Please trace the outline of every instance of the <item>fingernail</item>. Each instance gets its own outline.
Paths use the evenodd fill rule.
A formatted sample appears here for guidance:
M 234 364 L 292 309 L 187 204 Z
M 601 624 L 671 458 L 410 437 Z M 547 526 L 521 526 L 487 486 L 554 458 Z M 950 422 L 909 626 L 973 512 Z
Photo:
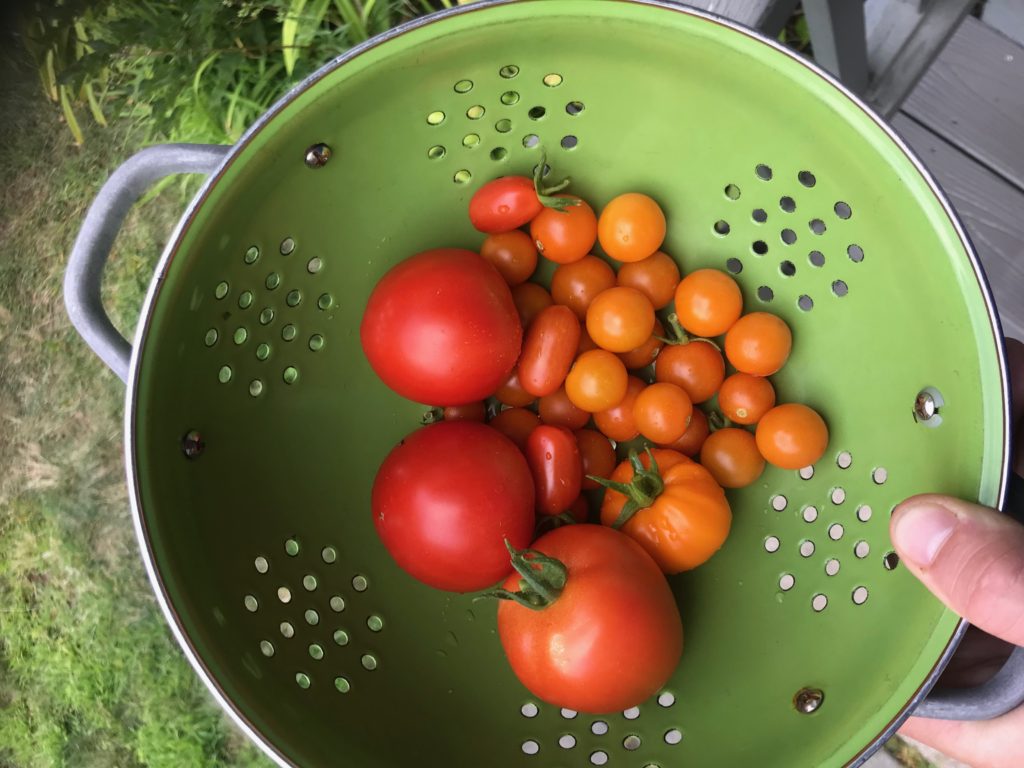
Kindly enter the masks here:
M 947 508 L 935 503 L 922 502 L 902 507 L 897 511 L 892 533 L 893 540 L 902 557 L 921 567 L 931 566 L 942 547 L 952 534 L 958 522 L 956 515 Z

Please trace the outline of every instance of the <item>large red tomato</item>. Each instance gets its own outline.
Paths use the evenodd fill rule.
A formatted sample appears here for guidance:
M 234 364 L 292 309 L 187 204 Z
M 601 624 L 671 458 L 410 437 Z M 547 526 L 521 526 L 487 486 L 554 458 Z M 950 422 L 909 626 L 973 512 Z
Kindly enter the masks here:
M 469 421 L 444 421 L 416 430 L 391 451 L 381 466 L 374 481 L 371 504 L 374 524 L 383 543 L 398 565 L 421 582 L 440 589 L 461 592 L 479 591 L 503 579 L 511 570 L 506 540 L 516 547 L 527 547 L 533 536 L 535 491 L 530 469 L 522 453 L 511 440 L 489 426 Z
M 389 270 L 373 289 L 364 313 L 360 330 L 363 349 L 374 371 L 393 391 L 416 402 L 439 406 L 458 405 L 487 398 L 506 380 L 520 353 L 523 331 L 509 287 L 494 266 L 470 251 L 455 249 L 437 249 L 414 255 Z
M 639 705 L 664 686 L 675 670 L 682 652 L 683 631 L 678 607 L 661 569 L 636 541 L 621 533 L 603 526 L 577 524 L 563 526 L 540 537 L 530 550 L 547 558 L 527 553 L 525 563 L 520 557 L 517 567 L 534 568 L 534 575 L 545 584 L 549 596 L 522 595 L 536 607 L 526 607 L 511 599 L 498 606 L 498 634 L 514 673 L 531 693 L 549 704 L 592 714 L 612 713 Z M 518 589 L 522 578 L 517 572 L 503 584 L 507 594 Z M 557 585 L 564 576 L 564 586 Z

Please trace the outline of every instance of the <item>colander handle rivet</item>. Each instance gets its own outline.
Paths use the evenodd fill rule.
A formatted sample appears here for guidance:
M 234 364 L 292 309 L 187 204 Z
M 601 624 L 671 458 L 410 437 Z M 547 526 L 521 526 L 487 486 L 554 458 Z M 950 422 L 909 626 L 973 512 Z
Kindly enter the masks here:
M 813 688 L 802 688 L 794 697 L 794 705 L 797 711 L 804 714 L 810 714 L 819 709 L 824 699 L 824 694 L 822 690 Z
M 304 161 L 307 167 L 314 169 L 322 167 L 327 164 L 332 155 L 332 150 L 327 144 L 321 143 L 317 143 L 310 146 L 305 152 Z
M 199 457 L 205 449 L 205 441 L 200 433 L 196 430 L 191 430 L 184 435 L 181 442 L 183 454 L 188 458 L 193 459 Z
M 920 391 L 915 398 L 914 415 L 916 421 L 927 423 L 937 419 L 940 409 L 944 404 L 942 397 L 934 388 L 928 387 Z

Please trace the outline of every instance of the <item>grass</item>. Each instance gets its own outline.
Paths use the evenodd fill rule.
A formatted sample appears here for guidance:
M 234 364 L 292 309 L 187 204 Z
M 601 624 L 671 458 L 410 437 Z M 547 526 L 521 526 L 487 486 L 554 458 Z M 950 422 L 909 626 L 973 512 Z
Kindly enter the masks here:
M 226 721 L 177 649 L 150 592 L 137 551 L 124 481 L 122 428 L 124 387 L 89 351 L 71 328 L 63 307 L 61 285 L 67 255 L 88 204 L 105 177 L 136 148 L 136 140 L 125 128 L 87 128 L 86 145 L 75 149 L 69 132 L 58 121 L 59 109 L 43 98 L 32 69 L 7 60 L 0 68 L 0 426 L 0 667 L 0 768 L 54 766 L 264 766 L 270 764 Z M 117 326 L 130 333 L 156 259 L 186 201 L 181 186 L 173 185 L 132 212 L 112 254 L 105 282 L 105 293 Z

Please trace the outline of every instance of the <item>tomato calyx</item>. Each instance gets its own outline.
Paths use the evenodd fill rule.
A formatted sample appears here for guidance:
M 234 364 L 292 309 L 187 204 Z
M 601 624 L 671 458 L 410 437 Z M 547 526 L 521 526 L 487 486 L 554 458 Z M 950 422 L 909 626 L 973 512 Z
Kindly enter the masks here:
M 680 322 L 677 313 L 673 312 L 666 317 L 667 332 L 665 337 L 655 335 L 654 337 L 665 344 L 670 345 L 684 345 L 694 342 L 700 342 L 709 344 L 720 352 L 722 351 L 720 346 L 712 340 L 707 338 L 692 336 L 685 331 Z
M 506 538 L 505 543 L 511 557 L 511 565 L 521 577 L 519 584 L 519 591 L 515 592 L 500 588 L 489 591 L 475 599 L 493 598 L 513 601 L 532 610 L 543 610 L 558 600 L 566 584 L 568 576 L 567 568 L 561 561 L 529 548 L 518 550 Z
M 540 162 L 534 169 L 533 180 L 535 190 L 538 198 L 545 207 L 554 209 L 559 212 L 565 213 L 567 208 L 578 205 L 579 201 L 573 198 L 557 197 L 556 195 L 568 187 L 571 180 L 567 177 L 555 185 L 545 186 L 543 180 L 544 170 L 546 166 L 546 155 L 542 154 Z
M 657 462 L 649 446 L 646 450 L 650 461 L 650 468 L 645 468 L 636 451 L 630 450 L 629 459 L 634 471 L 633 478 L 626 484 L 594 476 L 586 476 L 603 487 L 622 493 L 627 500 L 611 527 L 617 530 L 621 528 L 640 510 L 651 506 L 664 489 L 664 482 L 660 474 Z
M 555 515 L 543 515 L 537 523 L 535 535 L 538 538 L 541 534 L 560 527 L 567 525 L 577 524 L 577 520 L 573 516 L 572 512 L 568 510 Z
M 733 426 L 733 424 L 731 420 L 718 410 L 712 410 L 707 414 L 709 430 L 711 432 L 715 432 L 719 430 Z

